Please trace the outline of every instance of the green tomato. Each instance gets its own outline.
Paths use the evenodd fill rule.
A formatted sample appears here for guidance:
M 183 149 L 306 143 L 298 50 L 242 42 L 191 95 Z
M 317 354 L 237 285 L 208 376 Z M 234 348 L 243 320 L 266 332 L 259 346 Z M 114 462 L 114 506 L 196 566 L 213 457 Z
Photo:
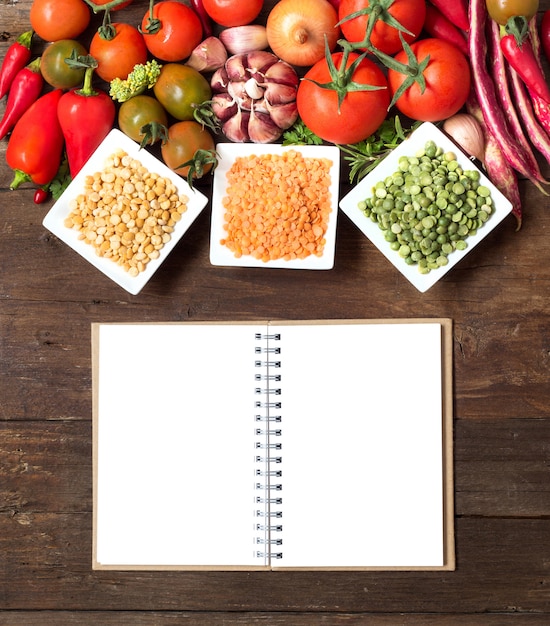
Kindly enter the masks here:
M 74 52 L 79 56 L 84 56 L 89 53 L 84 46 L 78 40 L 64 39 L 49 44 L 45 49 L 41 57 L 40 66 L 40 70 L 45 82 L 55 88 L 67 90 L 81 85 L 84 79 L 85 69 L 73 69 L 65 62 Z
M 210 100 L 212 93 L 210 85 L 206 78 L 194 68 L 178 63 L 168 63 L 163 65 L 162 69 L 153 89 L 155 96 L 169 114 L 179 121 L 194 120 L 194 105 L 200 105 L 204 102 Z
M 120 130 L 135 141 L 141 143 L 145 136 L 141 129 L 148 124 L 155 123 L 163 126 L 167 129 L 168 121 L 168 117 L 165 110 L 157 99 L 148 95 L 137 95 L 121 104 L 118 115 L 118 123 Z M 161 137 L 157 136 L 154 141 L 149 143 L 153 143 Z

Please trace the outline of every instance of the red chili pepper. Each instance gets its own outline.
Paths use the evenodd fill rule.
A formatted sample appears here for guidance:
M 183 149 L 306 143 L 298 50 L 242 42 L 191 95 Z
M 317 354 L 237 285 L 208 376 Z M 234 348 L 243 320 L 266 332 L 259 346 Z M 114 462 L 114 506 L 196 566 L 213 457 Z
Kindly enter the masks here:
M 10 88 L 5 109 L 4 114 L 0 123 L 0 139 L 4 138 L 31 104 L 37 100 L 41 93 L 44 82 L 40 69 L 40 57 L 19 71 L 15 77 Z
M 445 40 L 459 48 L 466 56 L 469 56 L 469 45 L 463 31 L 459 29 L 438 9 L 434 6 L 427 3 L 426 8 L 426 15 L 424 25 L 424 30 L 433 37 Z
M 16 41 L 9 47 L 6 53 L 0 69 L 0 99 L 8 92 L 15 77 L 18 72 L 25 67 L 30 60 L 31 56 L 31 43 L 34 30 L 30 30 L 20 35 Z
M 47 189 L 43 187 L 39 187 L 35 192 L 34 195 L 33 200 L 35 204 L 41 204 L 45 202 L 49 197 L 49 193 Z
M 14 170 L 15 176 L 9 188 L 16 189 L 24 182 L 32 182 L 40 186 L 48 184 L 56 176 L 61 160 L 64 142 L 63 136 L 57 115 L 57 106 L 63 92 L 60 88 L 47 93 L 34 102 L 18 121 L 11 134 L 6 151 L 6 159 L 8 166 Z
M 68 64 L 72 66 L 86 67 L 84 82 L 82 89 L 73 89 L 65 93 L 61 98 L 58 105 L 58 117 L 65 140 L 67 157 L 72 179 L 76 176 L 82 167 L 113 127 L 116 113 L 114 102 L 106 92 L 92 87 L 92 79 L 94 70 L 98 61 L 88 56 L 67 60 Z
M 525 38 L 522 43 L 518 44 L 515 36 L 511 34 L 507 34 L 501 37 L 500 43 L 501 49 L 510 66 L 517 72 L 527 87 L 549 103 L 550 101 L 550 90 L 547 85 L 545 77 L 540 67 L 534 54 L 532 46 L 529 39 Z
M 458 28 L 465 31 L 469 30 L 468 2 L 465 0 L 430 0 L 431 4 L 437 8 L 450 21 Z
M 544 12 L 541 22 L 540 31 L 540 38 L 545 55 L 548 61 L 550 62 L 550 9 Z
M 200 20 L 203 30 L 203 38 L 207 38 L 213 34 L 212 22 L 210 17 L 204 8 L 202 0 L 190 0 L 190 4 L 193 9 L 196 13 Z

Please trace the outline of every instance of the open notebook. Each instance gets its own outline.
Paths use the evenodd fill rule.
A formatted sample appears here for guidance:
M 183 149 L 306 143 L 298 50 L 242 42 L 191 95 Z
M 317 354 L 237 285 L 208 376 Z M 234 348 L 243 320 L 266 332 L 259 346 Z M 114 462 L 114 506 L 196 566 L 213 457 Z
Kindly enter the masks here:
M 94 569 L 423 569 L 454 569 L 452 454 L 452 321 L 445 319 L 409 319 L 202 323 L 92 324 L 93 381 L 94 515 L 93 564 Z

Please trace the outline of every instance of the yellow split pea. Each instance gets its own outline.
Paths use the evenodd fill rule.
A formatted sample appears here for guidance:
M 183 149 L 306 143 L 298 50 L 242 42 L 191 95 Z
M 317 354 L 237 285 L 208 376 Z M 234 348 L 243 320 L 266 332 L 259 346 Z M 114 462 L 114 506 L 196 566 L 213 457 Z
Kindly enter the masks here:
M 148 263 L 160 256 L 160 251 L 170 240 L 175 225 L 187 209 L 188 196 L 179 193 L 175 185 L 170 179 L 149 171 L 141 162 L 122 151 L 113 154 L 106 160 L 104 169 L 86 177 L 83 192 L 70 202 L 69 207 L 71 211 L 64 223 L 66 227 L 79 231 L 79 239 L 93 246 L 97 255 L 110 259 L 134 277 L 146 269 Z
M 303 259 L 311 255 L 322 256 L 326 242 L 325 237 L 331 210 L 330 177 L 331 160 L 321 158 L 306 158 L 299 151 L 290 149 L 281 155 L 272 154 L 237 157 L 227 174 L 228 186 L 223 201 L 226 237 L 220 243 L 230 249 L 237 258 L 247 254 L 265 262 L 278 259 Z

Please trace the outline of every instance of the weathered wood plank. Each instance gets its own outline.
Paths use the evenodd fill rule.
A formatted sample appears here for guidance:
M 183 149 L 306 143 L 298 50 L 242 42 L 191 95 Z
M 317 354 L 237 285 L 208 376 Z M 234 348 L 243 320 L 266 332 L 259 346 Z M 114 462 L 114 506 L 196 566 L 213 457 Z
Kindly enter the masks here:
M 7 611 L 0 615 L 0 626 L 89 626 L 168 626 L 182 623 L 188 626 L 254 626 L 258 625 L 281 626 L 290 624 L 296 626 L 394 626 L 547 626 L 550 614 L 515 613 L 450 615 L 446 614 L 384 614 L 364 612 L 347 614 L 339 612 L 300 613 L 289 611 L 273 613 L 263 612 L 248 612 L 244 613 L 230 612 L 159 612 L 119 611 L 115 613 L 84 611 L 23 611 L 11 612 Z
M 547 612 L 550 604 L 549 568 L 546 547 L 550 542 L 550 524 L 547 519 L 472 518 L 457 520 L 458 569 L 454 572 L 338 572 L 202 572 L 94 572 L 90 570 L 91 514 L 36 513 L 29 516 L 0 514 L 0 551 L 4 556 L 0 575 L 3 609 L 46 610 L 108 610 L 230 611 L 365 612 L 426 613 Z

